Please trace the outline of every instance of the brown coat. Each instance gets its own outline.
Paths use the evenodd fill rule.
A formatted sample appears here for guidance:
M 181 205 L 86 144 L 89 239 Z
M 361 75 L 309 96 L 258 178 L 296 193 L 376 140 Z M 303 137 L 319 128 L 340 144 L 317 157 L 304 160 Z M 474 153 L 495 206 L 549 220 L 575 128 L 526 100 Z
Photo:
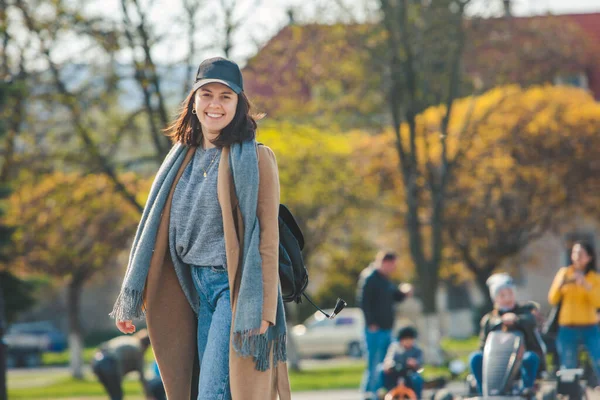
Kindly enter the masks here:
M 159 227 L 144 294 L 147 324 L 154 352 L 169 400 L 194 400 L 199 370 L 197 360 L 197 343 L 196 339 L 197 319 L 182 290 L 175 273 L 169 249 L 168 232 L 171 202 L 175 186 L 195 152 L 195 148 L 190 148 L 179 170 L 167 200 Z M 274 154 L 268 147 L 258 146 L 260 182 L 257 215 L 260 221 L 261 233 L 260 253 L 263 261 L 263 319 L 274 323 L 277 309 L 278 277 L 278 224 L 279 184 L 277 166 Z M 232 400 L 276 400 L 279 393 L 279 400 L 292 399 L 286 363 L 280 363 L 264 372 L 257 371 L 251 358 L 240 358 L 230 345 L 230 380 Z M 218 197 L 222 212 L 233 318 L 235 314 L 241 276 L 238 269 L 244 230 L 241 213 L 230 171 L 228 148 L 223 148 L 218 173 Z

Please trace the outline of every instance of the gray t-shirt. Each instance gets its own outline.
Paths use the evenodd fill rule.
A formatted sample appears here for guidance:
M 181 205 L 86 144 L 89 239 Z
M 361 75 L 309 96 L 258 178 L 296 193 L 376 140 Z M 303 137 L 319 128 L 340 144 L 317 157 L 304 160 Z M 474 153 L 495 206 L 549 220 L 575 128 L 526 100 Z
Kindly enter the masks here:
M 221 148 L 203 149 L 199 147 L 183 173 L 175 189 L 172 201 L 169 232 L 169 245 L 172 258 L 178 257 L 183 262 L 189 265 L 208 266 L 215 266 L 226 265 L 226 255 L 222 216 L 221 210 L 217 195 L 217 188 L 218 166 L 221 154 Z

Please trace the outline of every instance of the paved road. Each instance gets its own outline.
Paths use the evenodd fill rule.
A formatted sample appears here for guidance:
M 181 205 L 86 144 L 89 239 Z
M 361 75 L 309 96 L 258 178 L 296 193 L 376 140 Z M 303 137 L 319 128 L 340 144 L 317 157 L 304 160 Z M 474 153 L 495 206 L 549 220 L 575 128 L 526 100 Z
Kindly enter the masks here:
M 307 392 L 293 393 L 292 398 L 295 400 L 361 400 L 362 398 L 358 390 L 340 390 L 338 391 L 319 391 Z M 463 395 L 465 385 L 460 382 L 456 383 L 450 383 L 447 387 L 447 389 L 451 390 L 454 394 Z M 423 397 L 428 400 L 433 393 L 426 391 Z
M 293 393 L 292 398 L 295 400 L 359 400 L 361 399 L 360 395 L 357 390 L 345 390 L 341 391 L 321 391 L 309 392 Z

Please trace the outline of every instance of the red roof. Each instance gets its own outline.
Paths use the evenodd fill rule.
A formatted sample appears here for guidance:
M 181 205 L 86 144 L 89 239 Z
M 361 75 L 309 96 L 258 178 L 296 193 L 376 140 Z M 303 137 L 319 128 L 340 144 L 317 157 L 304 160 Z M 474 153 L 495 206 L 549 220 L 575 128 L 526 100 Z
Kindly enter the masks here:
M 529 84 L 538 82 L 531 78 L 537 71 L 547 82 L 558 73 L 584 72 L 588 79 L 588 86 L 596 99 L 600 101 L 600 51 L 593 50 L 600 44 L 600 13 L 574 14 L 503 18 L 485 20 L 470 25 L 471 33 L 479 43 L 465 53 L 470 74 L 480 71 L 493 81 L 488 84 L 509 83 Z M 275 36 L 249 61 L 244 71 L 245 85 L 250 96 L 263 110 L 271 114 L 287 113 L 307 104 L 312 98 L 314 91 L 328 77 L 341 74 L 335 70 L 345 63 L 352 65 L 363 61 L 365 56 L 357 53 L 356 41 L 365 40 L 368 29 L 367 25 L 325 25 L 311 24 L 302 26 L 295 25 L 285 27 Z M 340 76 L 341 85 L 347 90 L 352 90 L 362 78 L 345 71 Z M 502 31 L 501 26 L 507 21 L 517 28 L 512 35 Z M 516 48 L 521 49 L 528 59 L 522 60 Z M 498 71 L 504 74 L 502 79 L 496 79 Z M 498 63 L 505 63 L 504 67 L 498 67 Z M 368 114 L 370 110 L 361 110 Z
M 559 18 L 563 18 L 571 21 L 579 25 L 582 30 L 588 34 L 591 41 L 596 45 L 600 44 L 600 13 L 591 13 L 589 14 L 571 14 L 556 16 Z M 588 67 L 587 75 L 589 80 L 588 84 L 596 99 L 596 100 L 600 100 L 600 56 L 598 52 L 596 52 L 594 62 L 590 65 Z

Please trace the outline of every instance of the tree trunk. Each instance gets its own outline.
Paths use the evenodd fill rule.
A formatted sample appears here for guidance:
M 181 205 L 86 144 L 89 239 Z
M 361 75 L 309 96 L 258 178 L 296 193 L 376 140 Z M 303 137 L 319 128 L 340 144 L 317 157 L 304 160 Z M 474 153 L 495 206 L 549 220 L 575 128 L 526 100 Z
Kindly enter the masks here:
M 69 328 L 70 365 L 73 378 L 78 379 L 83 379 L 83 344 L 80 320 L 80 306 L 82 287 L 82 283 L 75 280 L 70 283 L 68 287 L 68 302 L 67 306 L 68 310 Z
M 419 286 L 421 290 L 419 295 L 422 301 L 423 305 L 423 313 L 432 315 L 436 314 L 437 310 L 438 277 L 434 275 L 430 275 L 426 273 L 418 273 L 419 277 Z
M 476 282 L 477 286 L 481 292 L 484 299 L 484 304 L 480 308 L 482 315 L 492 310 L 494 306 L 493 307 L 493 302 L 490 296 L 489 289 L 486 282 L 489 277 L 489 273 L 483 272 L 476 273 Z
M 0 400 L 7 400 L 6 379 L 6 351 L 7 349 L 3 342 L 3 337 L 5 329 L 6 320 L 5 319 L 5 307 L 4 294 L 3 289 L 0 283 Z

